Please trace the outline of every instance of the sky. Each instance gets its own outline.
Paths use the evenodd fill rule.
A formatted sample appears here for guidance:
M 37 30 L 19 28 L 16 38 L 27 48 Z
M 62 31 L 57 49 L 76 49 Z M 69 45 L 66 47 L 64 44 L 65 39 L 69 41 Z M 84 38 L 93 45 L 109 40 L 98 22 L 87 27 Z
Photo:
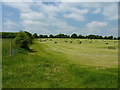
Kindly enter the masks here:
M 2 31 L 5 32 L 17 32 L 23 30 L 28 31 L 32 33 L 43 34 L 48 35 L 52 34 L 54 35 L 62 33 L 65 34 L 70 35 L 74 33 L 78 34 L 79 35 L 87 35 L 92 34 L 106 36 L 110 36 L 110 35 L 114 36 L 118 36 L 118 3 L 114 2 L 35 2 L 28 2 L 24 3 L 16 2 L 3 2 L 2 5 Z

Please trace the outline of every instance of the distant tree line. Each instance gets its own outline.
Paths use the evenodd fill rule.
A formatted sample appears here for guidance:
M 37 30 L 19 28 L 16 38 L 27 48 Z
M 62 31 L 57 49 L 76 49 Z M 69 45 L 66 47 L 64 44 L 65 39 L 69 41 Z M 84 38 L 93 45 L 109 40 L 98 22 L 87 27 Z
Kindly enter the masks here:
M 56 35 L 52 35 L 52 34 L 48 36 L 49 35 L 37 35 L 37 33 L 33 34 L 33 37 L 36 38 L 74 38 L 75 40 L 75 38 L 88 39 L 115 39 L 115 40 L 119 39 L 120 41 L 120 37 L 107 36 L 93 35 L 92 34 L 90 35 L 82 36 L 84 35 L 79 35 L 75 34 L 75 33 L 70 36 L 71 35 L 60 34 Z
M 30 37 L 35 38 L 72 38 L 76 39 L 74 38 L 88 39 L 115 39 L 115 40 L 119 39 L 120 41 L 120 37 L 106 36 L 94 35 L 90 34 L 92 35 L 85 35 L 87 36 L 82 35 L 78 35 L 74 33 L 71 35 L 60 34 L 56 35 L 51 35 L 53 34 L 47 35 L 40 35 L 42 34 L 38 35 L 37 33 L 31 34 L 29 32 L 25 31 Z M 18 33 L 7 32 L 3 32 L 1 33 L 0 34 L 0 38 L 15 38 L 17 34 Z
M 15 38 L 17 34 L 18 33 L 8 32 L 1 32 L 0 34 L 0 38 Z

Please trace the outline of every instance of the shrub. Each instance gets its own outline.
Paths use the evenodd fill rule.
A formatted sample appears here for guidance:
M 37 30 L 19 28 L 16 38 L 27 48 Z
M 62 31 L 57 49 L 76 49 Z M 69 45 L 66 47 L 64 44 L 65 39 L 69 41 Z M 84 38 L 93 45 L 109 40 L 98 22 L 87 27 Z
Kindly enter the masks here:
M 29 50 L 28 44 L 31 44 L 31 39 L 26 32 L 19 32 L 16 37 L 15 40 L 15 44 L 16 44 L 20 47 L 24 49 Z
M 37 33 L 34 33 L 33 36 L 34 38 L 38 38 L 38 37 Z
M 26 31 L 24 32 L 29 36 L 30 40 L 31 45 L 32 43 L 32 39 L 34 39 L 33 35 L 30 33 Z

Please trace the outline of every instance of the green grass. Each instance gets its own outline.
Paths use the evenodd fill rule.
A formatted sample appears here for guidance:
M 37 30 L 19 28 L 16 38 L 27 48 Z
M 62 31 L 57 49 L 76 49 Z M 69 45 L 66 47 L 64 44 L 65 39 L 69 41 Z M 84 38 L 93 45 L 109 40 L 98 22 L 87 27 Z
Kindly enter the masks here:
M 2 89 L 2 40 L 0 38 L 0 89 Z
M 3 88 L 117 88 L 118 82 L 118 58 L 117 53 L 118 55 L 118 50 L 117 43 L 114 43 L 114 40 L 104 40 L 106 41 L 100 40 L 92 40 L 94 42 L 90 43 L 89 42 L 90 40 L 87 40 L 83 39 L 78 41 L 78 39 L 72 39 L 72 43 L 70 43 L 71 39 L 52 39 L 52 41 L 48 40 L 44 42 L 40 42 L 39 39 L 35 39 L 33 44 L 29 47 L 35 51 L 31 52 L 28 52 L 24 50 L 20 51 L 19 51 L 18 47 L 13 45 L 13 49 L 16 53 L 15 52 L 11 58 L 9 55 L 9 42 L 14 40 L 7 39 L 3 39 L 2 48 L 3 58 L 2 63 L 3 79 L 2 77 L 3 83 Z M 116 49 L 110 49 L 106 48 L 109 46 L 115 46 Z M 107 44 L 106 46 L 105 41 L 109 42 L 108 46 Z M 77 43 L 82 40 L 82 44 Z M 57 41 L 57 43 L 56 44 L 53 42 Z M 67 42 L 64 41 L 67 40 Z

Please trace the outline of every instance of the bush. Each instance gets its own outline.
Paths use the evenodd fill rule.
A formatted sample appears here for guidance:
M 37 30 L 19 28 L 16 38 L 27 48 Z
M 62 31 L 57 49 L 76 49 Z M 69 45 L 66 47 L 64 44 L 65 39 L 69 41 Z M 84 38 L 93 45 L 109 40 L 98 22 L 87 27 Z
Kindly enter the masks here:
M 24 32 L 29 36 L 30 40 L 30 44 L 32 44 L 32 39 L 34 39 L 33 35 L 30 33 L 26 31 Z
M 26 32 L 19 32 L 16 37 L 15 40 L 15 44 L 16 44 L 20 47 L 27 50 L 30 50 L 28 46 L 28 44 L 31 44 L 31 37 L 29 36 L 28 35 Z

